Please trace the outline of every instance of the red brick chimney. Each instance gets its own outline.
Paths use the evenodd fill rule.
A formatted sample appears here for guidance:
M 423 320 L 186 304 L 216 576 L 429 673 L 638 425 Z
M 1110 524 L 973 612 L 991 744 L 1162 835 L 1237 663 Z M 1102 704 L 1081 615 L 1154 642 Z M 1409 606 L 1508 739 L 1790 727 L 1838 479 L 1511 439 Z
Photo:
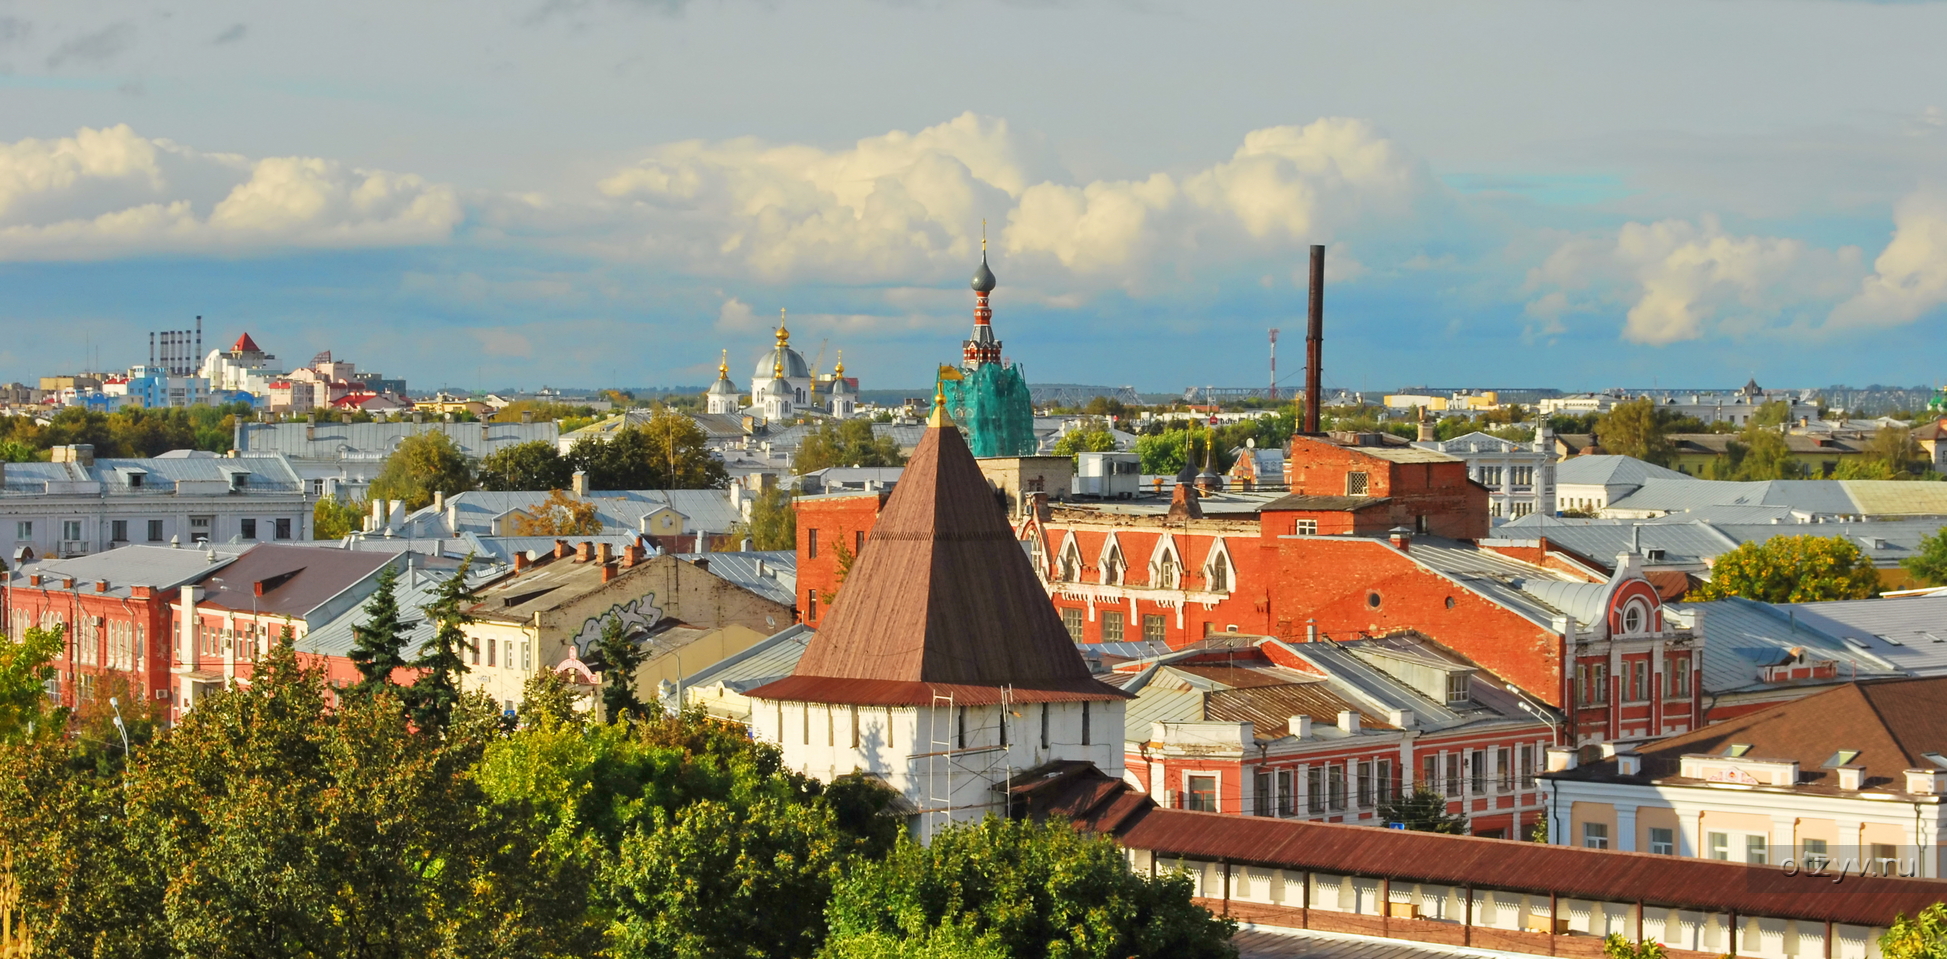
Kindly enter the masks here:
M 514 553 L 513 562 L 514 570 L 517 574 L 527 569 L 531 564 L 526 551 L 518 550 Z
M 564 539 L 556 539 L 553 554 L 554 558 L 561 559 L 569 555 L 570 547 L 568 542 Z
M 617 568 L 615 564 L 611 563 L 607 563 L 601 566 L 601 580 L 604 584 L 610 581 L 617 575 Z
M 1404 526 L 1399 526 L 1389 530 L 1389 538 L 1392 545 L 1403 552 L 1409 552 L 1412 533 L 1410 529 Z
M 612 544 L 606 542 L 602 542 L 597 545 L 597 559 L 600 563 L 607 564 L 613 560 Z
M 96 581 L 94 590 L 98 593 L 105 593 L 109 591 L 109 583 L 106 579 Z
M 575 562 L 580 563 L 585 563 L 590 559 L 593 553 L 593 545 L 591 541 L 584 541 L 576 545 L 575 554 Z

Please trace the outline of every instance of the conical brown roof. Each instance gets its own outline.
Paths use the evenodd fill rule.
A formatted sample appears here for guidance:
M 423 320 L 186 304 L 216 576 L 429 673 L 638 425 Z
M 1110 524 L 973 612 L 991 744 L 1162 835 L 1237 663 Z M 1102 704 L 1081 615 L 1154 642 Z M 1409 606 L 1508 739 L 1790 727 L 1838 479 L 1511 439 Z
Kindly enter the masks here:
M 921 441 L 826 617 L 792 676 L 750 692 L 762 699 L 888 705 L 931 703 L 934 694 L 952 694 L 960 704 L 999 701 L 1002 687 L 1012 687 L 1015 702 L 1126 698 L 1128 694 L 1094 679 L 1069 636 L 960 432 L 941 416 Z

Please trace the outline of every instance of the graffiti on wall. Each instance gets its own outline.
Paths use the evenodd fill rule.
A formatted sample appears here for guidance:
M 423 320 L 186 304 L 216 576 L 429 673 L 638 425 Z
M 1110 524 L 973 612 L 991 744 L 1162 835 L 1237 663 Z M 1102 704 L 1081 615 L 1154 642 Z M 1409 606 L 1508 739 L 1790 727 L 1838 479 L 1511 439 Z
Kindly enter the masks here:
M 573 639 L 578 658 L 584 658 L 599 640 L 610 619 L 620 619 L 625 636 L 633 636 L 647 631 L 662 619 L 662 610 L 654 604 L 655 594 L 651 593 L 626 604 L 615 605 L 599 615 L 588 618 Z

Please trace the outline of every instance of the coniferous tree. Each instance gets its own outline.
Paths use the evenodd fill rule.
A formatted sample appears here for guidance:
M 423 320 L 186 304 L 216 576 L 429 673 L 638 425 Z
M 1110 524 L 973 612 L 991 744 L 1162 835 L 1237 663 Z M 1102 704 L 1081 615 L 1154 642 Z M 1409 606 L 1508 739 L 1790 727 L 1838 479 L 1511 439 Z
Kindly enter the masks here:
M 401 618 L 396 593 L 400 570 L 389 563 L 379 574 L 377 588 L 364 607 L 365 620 L 353 627 L 354 645 L 347 655 L 363 677 L 353 688 L 357 693 L 368 694 L 381 686 L 390 684 L 393 670 L 408 665 L 404 657 L 408 627 Z
M 596 647 L 604 663 L 601 697 L 605 720 L 610 723 L 618 722 L 623 715 L 641 716 L 645 706 L 636 695 L 634 684 L 635 672 L 646 657 L 645 651 L 627 639 L 620 617 L 608 619 Z
M 473 557 L 469 555 L 450 578 L 441 584 L 433 603 L 424 609 L 435 625 L 434 639 L 410 665 L 421 670 L 421 676 L 408 690 L 405 697 L 412 720 L 423 731 L 443 730 L 461 696 L 460 677 L 468 671 L 462 654 L 475 648 L 463 628 L 474 621 L 467 611 L 478 599 L 465 583 Z

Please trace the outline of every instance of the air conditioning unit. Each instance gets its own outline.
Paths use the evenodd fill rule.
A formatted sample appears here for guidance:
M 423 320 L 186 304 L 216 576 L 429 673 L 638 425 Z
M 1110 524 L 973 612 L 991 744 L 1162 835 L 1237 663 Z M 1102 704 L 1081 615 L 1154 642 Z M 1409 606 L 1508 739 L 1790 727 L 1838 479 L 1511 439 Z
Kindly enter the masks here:
M 168 701 L 171 697 L 170 690 L 166 688 L 154 689 L 154 699 L 158 701 Z

